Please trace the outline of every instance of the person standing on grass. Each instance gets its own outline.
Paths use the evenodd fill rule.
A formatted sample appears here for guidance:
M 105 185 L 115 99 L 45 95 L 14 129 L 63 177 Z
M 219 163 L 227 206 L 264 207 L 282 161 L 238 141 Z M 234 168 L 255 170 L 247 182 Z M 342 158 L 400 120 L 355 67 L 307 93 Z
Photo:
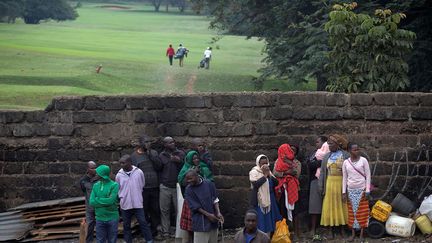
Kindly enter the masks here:
M 172 67 L 173 62 L 173 58 L 175 54 L 175 51 L 173 47 L 172 48 L 172 44 L 169 44 L 169 46 L 166 51 L 166 55 L 169 59 L 169 62 Z
M 101 165 L 96 168 L 96 174 L 101 178 L 98 182 L 94 184 L 91 194 L 90 199 L 90 205 L 95 209 L 96 225 L 96 233 L 97 243 L 115 243 L 117 240 L 119 216 L 118 209 L 118 194 L 119 188 L 119 184 L 110 179 L 110 168 L 106 165 Z
M 210 65 L 210 61 L 212 57 L 212 48 L 210 47 L 206 47 L 208 48 L 204 51 L 205 65 L 205 69 L 209 69 Z
M 342 198 L 346 202 L 348 197 L 348 225 L 352 230 L 352 234 L 349 241 L 353 241 L 355 237 L 355 231 L 360 229 L 360 241 L 363 242 L 363 237 L 364 229 L 368 227 L 369 209 L 370 187 L 371 175 L 368 160 L 360 155 L 360 150 L 358 145 L 354 143 L 349 143 L 348 150 L 350 154 L 350 158 L 346 159 L 343 163 L 342 170 L 343 177 Z
M 161 214 L 162 236 L 164 238 L 169 238 L 170 223 L 171 213 L 171 206 L 174 205 L 175 212 L 177 212 L 177 197 L 176 186 L 178 178 L 178 175 L 183 165 L 183 162 L 185 155 L 183 151 L 178 149 L 173 138 L 171 137 L 165 137 L 163 140 L 164 146 L 164 150 L 159 154 L 160 162 L 160 179 L 159 177 L 160 185 L 160 199 L 159 197 L 160 203 Z
M 150 145 L 152 140 L 146 135 L 142 135 L 139 139 L 139 144 L 135 151 L 131 155 L 132 164 L 137 167 L 141 169 L 145 176 L 145 183 L 143 193 L 143 208 L 146 215 L 146 220 L 150 225 L 153 237 L 157 236 L 157 227 L 160 223 L 159 193 L 159 183 L 158 172 L 157 172 L 160 168 L 161 163 L 158 154 L 156 150 L 151 149 Z
M 251 209 L 246 212 L 244 220 L 245 227 L 236 233 L 234 240 L 235 243 L 270 243 L 271 241 L 268 235 L 258 229 L 258 214 L 255 210 Z
M 179 66 L 182 67 L 184 66 L 184 57 L 187 57 L 187 55 L 189 51 L 188 49 L 181 44 L 179 44 L 179 46 L 177 50 L 176 55 L 175 55 L 178 60 L 179 58 Z
M 120 206 L 122 215 L 124 230 L 124 239 L 126 243 L 132 243 L 132 237 L 131 220 L 134 215 L 139 223 L 141 233 L 147 243 L 152 243 L 153 241 L 150 228 L 145 218 L 143 207 L 143 200 L 142 193 L 145 183 L 144 173 L 138 168 L 132 165 L 132 161 L 130 155 L 125 155 L 120 158 L 119 162 L 121 167 L 120 171 L 116 174 L 116 181 L 119 185 L 119 191 L 118 195 L 120 200 Z
M 85 195 L 86 213 L 86 220 L 87 228 L 86 243 L 90 243 L 93 242 L 94 236 L 94 230 L 96 222 L 94 209 L 90 204 L 90 197 L 92 190 L 93 186 L 97 181 L 99 179 L 97 175 L 96 174 L 96 163 L 93 161 L 89 161 L 87 164 L 87 171 L 85 175 L 83 176 L 79 182 L 81 190 L 82 190 Z
M 185 197 L 192 213 L 192 229 L 194 233 L 194 243 L 217 243 L 218 237 L 218 223 L 223 224 L 224 220 L 219 208 L 219 201 L 214 183 L 204 179 L 199 176 L 196 170 L 190 170 L 186 175 L 186 180 L 188 185 L 186 188 Z

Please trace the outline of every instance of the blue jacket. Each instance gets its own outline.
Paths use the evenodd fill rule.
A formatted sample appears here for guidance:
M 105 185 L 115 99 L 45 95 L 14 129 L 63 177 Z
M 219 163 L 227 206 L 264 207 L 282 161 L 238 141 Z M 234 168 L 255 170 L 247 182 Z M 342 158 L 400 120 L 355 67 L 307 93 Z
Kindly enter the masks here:
M 205 216 L 198 211 L 201 208 L 206 211 L 212 214 L 215 214 L 215 209 L 214 205 L 217 197 L 216 189 L 214 183 L 207 180 L 202 180 L 202 182 L 195 186 L 187 186 L 185 196 L 191 210 L 192 214 L 192 230 L 195 232 L 208 232 L 218 227 L 218 223 L 213 223 Z

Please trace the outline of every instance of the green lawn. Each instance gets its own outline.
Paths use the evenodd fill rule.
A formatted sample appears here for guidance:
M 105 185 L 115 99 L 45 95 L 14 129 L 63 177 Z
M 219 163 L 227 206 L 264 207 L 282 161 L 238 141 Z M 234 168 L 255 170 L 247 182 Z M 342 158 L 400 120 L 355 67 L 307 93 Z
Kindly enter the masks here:
M 180 93 L 230 91 L 254 91 L 253 77 L 258 75 L 256 71 L 261 65 L 263 43 L 255 39 L 247 40 L 239 36 L 226 36 L 214 46 L 211 70 L 196 69 L 204 50 L 215 33 L 208 29 L 208 19 L 202 16 L 175 13 L 153 12 L 151 6 L 137 5 L 127 5 L 131 9 L 115 10 L 101 7 L 101 4 L 85 4 L 78 11 L 80 16 L 77 20 L 65 22 L 46 21 L 38 25 L 27 25 L 19 21 L 15 24 L 0 24 L 0 109 L 37 109 L 45 107 L 54 96 L 67 95 L 111 94 Z M 170 42 L 176 47 L 182 42 L 190 51 L 183 68 L 178 67 L 178 63 L 172 67 L 168 65 L 168 60 L 165 56 L 165 50 Z M 310 86 L 292 87 L 276 80 L 265 84 L 264 89 L 278 88 L 282 90 L 297 89 L 314 89 Z M 98 64 L 103 64 L 102 73 L 96 74 L 95 69 Z

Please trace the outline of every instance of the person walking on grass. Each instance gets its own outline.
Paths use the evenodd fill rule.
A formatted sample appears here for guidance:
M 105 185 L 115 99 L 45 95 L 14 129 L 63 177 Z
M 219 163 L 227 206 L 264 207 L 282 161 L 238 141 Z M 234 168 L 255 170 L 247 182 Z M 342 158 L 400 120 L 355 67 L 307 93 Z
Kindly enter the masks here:
M 96 174 L 96 163 L 93 161 L 89 161 L 87 164 L 87 169 L 86 173 L 81 179 L 79 182 L 81 190 L 82 190 L 85 195 L 86 213 L 86 220 L 87 228 L 86 243 L 90 243 L 93 242 L 94 234 L 94 229 L 96 224 L 95 213 L 94 209 L 90 204 L 90 197 L 92 190 L 93 186 L 97 181 L 99 179 L 97 175 Z
M 342 198 L 346 202 L 348 197 L 348 225 L 352 230 L 352 234 L 349 240 L 350 242 L 354 240 L 356 230 L 360 230 L 360 241 L 363 242 L 363 237 L 364 229 L 368 227 L 369 209 L 370 187 L 371 175 L 368 160 L 360 155 L 360 150 L 358 145 L 354 143 L 350 143 L 348 146 L 348 150 L 350 154 L 350 158 L 346 159 L 343 163 L 342 170 L 343 177 Z
M 132 243 L 132 237 L 131 220 L 134 215 L 139 223 L 141 233 L 147 243 L 152 243 L 153 241 L 151 231 L 144 214 L 142 193 L 145 183 L 144 173 L 138 168 L 132 165 L 132 161 L 130 155 L 125 155 L 120 158 L 119 162 L 121 167 L 120 171 L 116 174 L 116 181 L 119 185 L 119 191 L 118 195 L 120 199 L 120 207 L 122 215 L 124 230 L 124 239 L 126 243 Z
M 96 168 L 96 174 L 101 178 L 98 182 L 94 184 L 90 197 L 90 205 L 95 209 L 96 225 L 96 235 L 97 243 L 115 243 L 117 240 L 119 216 L 118 209 L 118 194 L 119 188 L 119 184 L 110 179 L 110 168 L 106 165 L 101 165 Z
M 166 55 L 169 59 L 169 62 L 172 67 L 173 62 L 173 58 L 175 54 L 175 51 L 173 47 L 172 48 L 172 44 L 169 44 L 169 46 L 166 51 Z
M 179 46 L 175 55 L 176 58 L 179 59 L 179 66 L 182 67 L 184 66 L 184 57 L 187 57 L 187 55 L 189 51 L 188 49 L 181 44 L 179 44 Z
M 207 48 L 204 52 L 205 65 L 205 69 L 209 69 L 210 65 L 210 61 L 212 57 L 212 49 L 211 47 L 207 47 Z
M 217 243 L 218 237 L 218 223 L 223 224 L 224 220 L 219 208 L 219 201 L 214 183 L 204 179 L 199 176 L 197 170 L 191 169 L 186 175 L 186 181 L 188 185 L 186 188 L 185 197 L 192 213 L 192 227 L 194 240 L 193 243 Z

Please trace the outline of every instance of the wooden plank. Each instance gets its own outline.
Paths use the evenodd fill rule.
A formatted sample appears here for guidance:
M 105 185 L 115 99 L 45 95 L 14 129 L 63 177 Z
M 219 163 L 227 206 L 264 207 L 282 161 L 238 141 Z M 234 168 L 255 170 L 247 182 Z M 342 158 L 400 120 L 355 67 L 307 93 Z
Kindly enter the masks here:
M 43 236 L 39 236 L 26 239 L 21 241 L 22 242 L 30 242 L 37 241 L 54 240 L 65 239 L 76 238 L 79 236 L 75 234 L 55 234 L 57 235 Z
M 36 224 L 35 227 L 44 227 L 55 226 L 71 224 L 77 224 L 79 225 L 84 217 L 79 217 L 77 218 L 65 219 L 57 221 L 48 222 L 40 224 Z
M 85 204 L 81 204 L 79 205 L 61 206 L 56 206 L 45 209 L 39 210 L 34 210 L 23 212 L 24 215 L 29 214 L 34 214 L 48 212 L 56 210 L 61 210 L 70 209 L 81 208 L 85 209 Z
M 35 217 L 27 218 L 23 221 L 32 221 L 41 220 L 52 219 L 56 219 L 66 217 L 84 216 L 85 214 L 85 212 L 77 212 L 73 213 L 66 213 L 57 215 L 53 215 L 40 217 Z
M 34 235 L 41 235 L 43 236 L 53 234 L 68 234 L 66 233 L 75 234 L 79 234 L 80 232 L 80 227 L 78 226 L 74 227 L 58 227 L 42 229 L 38 229 L 30 231 L 31 234 Z
M 48 212 L 36 213 L 25 214 L 24 216 L 27 218 L 32 217 L 45 216 L 58 214 L 70 212 L 75 212 L 84 211 L 85 213 L 85 208 L 76 208 L 72 209 L 67 209 L 51 211 Z

